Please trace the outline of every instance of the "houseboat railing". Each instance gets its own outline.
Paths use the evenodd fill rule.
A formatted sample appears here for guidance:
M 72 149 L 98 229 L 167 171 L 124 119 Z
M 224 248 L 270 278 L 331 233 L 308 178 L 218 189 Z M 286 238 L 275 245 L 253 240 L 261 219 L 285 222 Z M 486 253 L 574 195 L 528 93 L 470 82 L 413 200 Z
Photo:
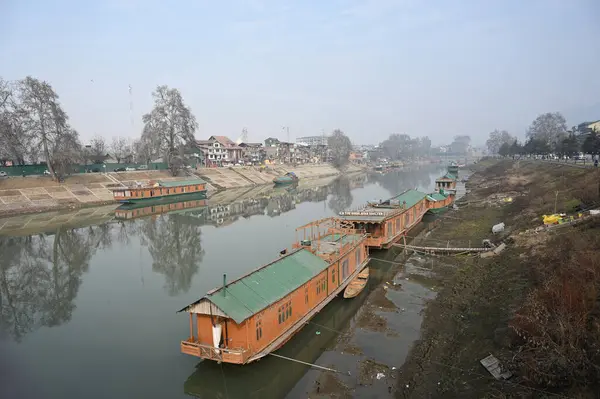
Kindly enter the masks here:
M 220 361 L 224 361 L 234 363 L 244 363 L 248 360 L 249 354 L 249 350 L 241 348 L 229 349 L 231 348 L 216 348 L 210 345 L 206 345 L 189 339 L 181 342 L 181 352 L 187 354 L 211 360 Z

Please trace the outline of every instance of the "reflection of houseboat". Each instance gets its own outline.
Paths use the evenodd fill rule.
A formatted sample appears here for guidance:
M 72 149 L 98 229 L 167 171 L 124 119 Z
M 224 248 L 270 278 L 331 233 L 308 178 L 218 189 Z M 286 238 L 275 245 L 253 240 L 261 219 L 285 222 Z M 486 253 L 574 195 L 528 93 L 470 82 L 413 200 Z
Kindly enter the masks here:
M 187 211 L 196 208 L 202 208 L 207 206 L 207 199 L 200 199 L 198 200 L 194 200 L 161 204 L 141 206 L 138 203 L 137 206 L 128 204 L 122 206 L 115 210 L 115 219 L 120 220 L 126 220 L 166 213 L 170 213 L 178 211 Z
M 289 172 L 285 174 L 285 175 L 277 177 L 273 179 L 273 183 L 280 185 L 286 184 L 290 184 L 295 183 L 299 181 L 299 179 L 294 172 Z
M 350 211 L 340 212 L 339 218 L 351 226 L 355 229 L 366 231 L 370 235 L 368 239 L 368 246 L 376 248 L 388 248 L 421 220 L 428 208 L 427 194 L 421 192 L 416 190 L 407 190 L 401 194 L 384 201 L 376 203 L 370 203 L 366 206 L 360 209 Z
M 190 337 L 180 343 L 183 353 L 207 359 L 230 363 L 245 364 L 261 358 L 283 345 L 339 293 L 344 290 L 346 286 L 368 262 L 367 236 L 361 231 L 343 228 L 336 219 L 330 218 L 314 222 L 300 228 L 302 240 L 293 245 L 294 249 L 270 263 L 236 280 L 211 291 L 200 299 L 180 310 L 190 313 Z
M 202 197 L 206 195 L 206 182 L 201 179 L 192 179 L 194 180 L 172 181 L 160 181 L 148 186 L 125 187 L 113 188 L 113 196 L 116 201 L 123 203 L 130 203 L 145 202 L 143 203 L 155 202 L 174 201 L 195 196 Z

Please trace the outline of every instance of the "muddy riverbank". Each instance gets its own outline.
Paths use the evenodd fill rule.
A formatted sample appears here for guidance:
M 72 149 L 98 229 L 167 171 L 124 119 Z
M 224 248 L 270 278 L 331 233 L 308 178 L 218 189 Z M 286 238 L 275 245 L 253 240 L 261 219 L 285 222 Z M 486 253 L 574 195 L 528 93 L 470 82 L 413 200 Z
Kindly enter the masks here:
M 598 218 L 590 217 L 575 225 L 548 229 L 542 228 L 542 215 L 560 212 L 577 215 L 577 210 L 599 207 L 598 172 L 554 165 L 526 162 L 490 161 L 479 163 L 467 186 L 470 192 L 458 203 L 460 209 L 446 213 L 441 223 L 423 243 L 429 246 L 480 247 L 483 239 L 490 239 L 497 244 L 505 242 L 508 248 L 498 256 L 485 259 L 475 256 L 437 257 L 435 261 L 455 265 L 452 272 L 438 274 L 439 294 L 426 307 L 421 335 L 404 364 L 397 372 L 396 396 L 403 398 L 463 398 L 550 397 L 560 393 L 569 397 L 597 397 L 599 376 L 597 367 L 600 339 L 600 306 L 595 293 L 599 292 L 600 247 Z M 507 380 L 493 378 L 479 362 L 491 353 L 499 360 L 504 370 L 514 374 Z M 506 230 L 498 235 L 491 234 L 491 226 L 505 222 Z

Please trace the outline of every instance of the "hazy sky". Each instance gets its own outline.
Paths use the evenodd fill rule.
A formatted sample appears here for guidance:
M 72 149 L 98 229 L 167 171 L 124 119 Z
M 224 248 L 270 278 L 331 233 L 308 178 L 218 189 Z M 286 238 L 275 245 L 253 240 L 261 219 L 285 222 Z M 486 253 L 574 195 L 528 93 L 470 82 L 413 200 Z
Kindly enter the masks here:
M 176 1 L 140 0 L 0 0 L 0 76 L 14 80 L 29 75 L 51 82 L 84 141 L 94 135 L 135 137 L 141 132 L 141 115 L 151 109 L 151 90 L 160 83 L 179 88 L 199 123 L 198 139 L 215 134 L 226 135 L 235 140 L 246 126 L 251 142 L 274 136 L 286 139 L 282 126 L 289 126 L 291 139 L 341 128 L 356 144 L 377 143 L 392 133 L 406 133 L 414 136 L 427 135 L 436 143 L 449 142 L 455 134 L 468 134 L 481 144 L 493 128 L 503 128 L 519 136 L 540 112 L 563 111 L 570 126 L 588 119 L 600 119 L 600 3 L 596 0 L 535 0 L 517 1 L 319 0 L 289 1 L 249 0 L 227 1 L 180 0 Z M 133 126 L 130 117 L 129 83 L 132 87 Z

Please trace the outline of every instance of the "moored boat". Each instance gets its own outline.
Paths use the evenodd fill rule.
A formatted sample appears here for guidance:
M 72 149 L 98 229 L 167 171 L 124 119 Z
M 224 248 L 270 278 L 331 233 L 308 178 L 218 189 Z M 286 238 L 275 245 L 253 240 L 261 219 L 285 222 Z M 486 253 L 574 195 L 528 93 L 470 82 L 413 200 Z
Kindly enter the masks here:
M 127 220 L 167 213 L 171 213 L 185 211 L 196 210 L 207 207 L 207 199 L 192 199 L 194 200 L 168 202 L 154 205 L 145 203 L 124 204 L 115 210 L 115 220 Z
M 348 285 L 344 291 L 343 296 L 348 299 L 355 297 L 362 292 L 366 285 L 368 281 L 369 275 L 369 268 L 365 267 Z
M 170 181 L 158 181 L 152 184 L 145 185 L 140 185 L 133 187 L 120 187 L 112 189 L 114 198 L 117 202 L 128 204 L 139 203 L 143 203 L 147 204 L 151 203 L 170 202 L 192 198 L 205 198 L 206 194 L 206 182 L 201 179 L 191 179 L 193 180 Z
M 294 249 L 273 261 L 230 283 L 226 283 L 226 275 L 222 287 L 214 289 L 198 300 L 180 310 L 189 313 L 190 333 L 189 338 L 181 342 L 181 352 L 205 359 L 229 363 L 244 364 L 260 359 L 283 345 L 352 281 L 369 261 L 366 232 L 343 227 L 336 218 L 326 218 L 296 229 L 303 238 L 292 245 Z
M 378 202 L 371 202 L 359 209 L 340 212 L 338 217 L 345 223 L 355 229 L 363 230 L 369 234 L 368 242 L 369 246 L 373 248 L 386 249 L 396 242 L 412 228 L 420 222 L 423 216 L 428 211 L 427 198 L 427 194 L 419 191 L 411 189 L 387 200 Z
M 294 172 L 289 172 L 285 174 L 285 175 L 277 177 L 273 179 L 273 183 L 278 184 L 276 185 L 290 184 L 295 183 L 299 181 L 299 179 Z
M 456 176 L 458 175 L 459 171 L 459 166 L 456 162 L 452 162 L 448 165 L 447 170 L 447 172 Z

